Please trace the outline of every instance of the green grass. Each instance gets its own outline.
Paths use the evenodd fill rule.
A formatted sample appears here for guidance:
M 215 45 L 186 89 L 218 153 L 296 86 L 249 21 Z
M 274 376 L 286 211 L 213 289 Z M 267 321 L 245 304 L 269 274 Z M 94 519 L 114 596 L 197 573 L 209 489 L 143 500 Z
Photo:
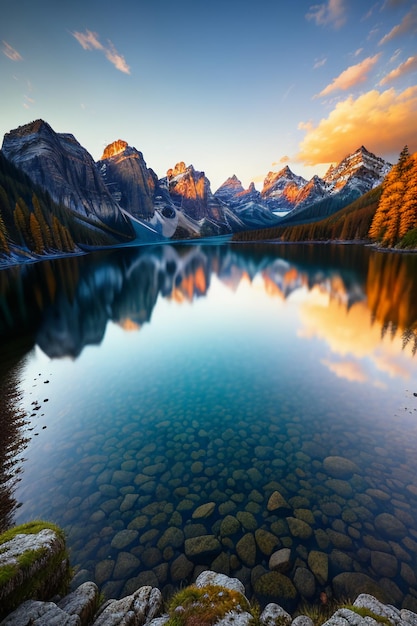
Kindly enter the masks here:
M 369 617 L 382 624 L 385 624 L 385 626 L 393 626 L 392 622 L 386 617 L 377 614 L 365 607 L 357 607 L 353 605 L 345 605 L 342 607 L 352 611 L 364 618 Z
M 172 598 L 168 607 L 169 620 L 166 626 L 211 626 L 231 611 L 244 612 L 251 612 L 251 606 L 245 597 L 237 591 L 228 589 L 217 585 L 208 585 L 204 587 L 198 587 L 193 584 L 177 592 Z
M 37 520 L 10 529 L 0 535 L 0 553 L 5 550 L 4 544 L 20 534 L 35 534 L 45 529 L 49 529 L 55 532 L 62 542 L 62 548 L 53 556 L 48 556 L 48 548 L 42 547 L 37 550 L 27 550 L 16 557 L 16 562 L 0 566 L 0 620 L 24 601 L 30 599 L 39 599 L 44 600 L 58 593 L 62 594 L 67 591 L 72 574 L 68 559 L 64 533 L 57 525 Z M 34 573 L 33 566 L 40 558 L 43 562 L 43 566 Z M 63 570 L 61 565 L 67 563 Z
M 0 545 L 13 539 L 16 535 L 21 534 L 36 534 L 42 530 L 46 529 L 50 529 L 54 531 L 64 542 L 65 538 L 63 531 L 57 525 L 47 522 L 39 520 L 35 520 L 30 522 L 14 527 L 6 531 L 0 535 Z

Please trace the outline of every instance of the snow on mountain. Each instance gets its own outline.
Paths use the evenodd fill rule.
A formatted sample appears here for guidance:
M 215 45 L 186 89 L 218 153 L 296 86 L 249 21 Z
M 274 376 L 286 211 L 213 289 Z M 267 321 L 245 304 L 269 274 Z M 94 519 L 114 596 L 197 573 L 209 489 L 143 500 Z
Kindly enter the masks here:
M 381 158 L 368 151 L 363 145 L 353 153 L 346 156 L 337 166 L 331 166 L 325 175 L 324 180 L 327 184 L 331 193 L 335 193 L 343 189 L 347 186 L 351 189 L 356 189 L 362 194 L 366 192 L 381 183 L 386 174 L 390 171 L 392 165 Z

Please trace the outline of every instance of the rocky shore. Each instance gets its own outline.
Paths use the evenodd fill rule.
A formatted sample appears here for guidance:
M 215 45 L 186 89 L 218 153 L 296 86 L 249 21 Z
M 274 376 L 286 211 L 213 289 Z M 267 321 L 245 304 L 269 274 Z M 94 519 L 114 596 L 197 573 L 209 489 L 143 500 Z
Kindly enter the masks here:
M 169 626 L 313 626 L 323 623 L 319 614 L 314 621 L 309 615 L 301 614 L 293 617 L 277 603 L 269 603 L 261 612 L 251 605 L 244 594 L 244 588 L 240 580 L 210 571 L 205 571 L 197 579 L 194 585 L 179 592 L 182 602 L 173 603 L 167 608 L 164 604 L 160 590 L 149 586 L 141 587 L 131 595 L 118 600 L 109 600 L 97 608 L 99 600 L 99 591 L 94 582 L 86 582 L 68 595 L 55 601 L 44 602 L 35 600 L 27 600 L 1 622 L 0 626 Z M 352 605 L 337 609 L 331 617 L 325 621 L 323 626 L 377 626 L 381 624 L 388 626 L 417 626 L 417 614 L 405 609 L 400 610 L 391 605 L 383 604 L 370 594 L 360 594 Z
M 1 626 L 198 626 L 318 626 L 324 622 L 329 613 L 324 593 L 321 608 L 311 606 L 304 611 L 312 615 L 300 614 L 293 617 L 279 604 L 284 598 L 278 580 L 274 580 L 269 593 L 275 600 L 264 605 L 262 611 L 257 602 L 251 603 L 246 596 L 245 586 L 239 579 L 209 570 L 201 571 L 193 584 L 176 591 L 167 602 L 159 589 L 150 585 L 140 586 L 130 594 L 118 599 L 103 600 L 96 583 L 87 580 L 67 595 L 61 590 L 68 588 L 71 574 L 64 538 L 61 529 L 43 522 L 32 522 L 6 532 L 0 536 L 0 612 Z M 325 623 L 329 626 L 376 626 L 379 622 L 389 626 L 417 626 L 417 614 L 406 608 L 398 609 L 389 604 L 385 604 L 372 595 L 361 593 L 352 605 L 342 605 Z M 280 566 L 287 556 L 280 551 L 275 553 L 276 567 Z M 280 575 L 276 569 L 271 572 Z

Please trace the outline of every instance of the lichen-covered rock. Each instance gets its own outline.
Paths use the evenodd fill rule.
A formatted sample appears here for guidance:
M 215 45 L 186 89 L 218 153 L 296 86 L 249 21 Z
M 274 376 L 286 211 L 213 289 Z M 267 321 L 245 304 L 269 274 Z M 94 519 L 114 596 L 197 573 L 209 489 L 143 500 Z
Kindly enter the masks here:
M 140 588 L 131 595 L 118 600 L 107 602 L 98 614 L 98 616 L 94 622 L 94 626 L 131 626 L 136 626 L 147 623 L 160 614 L 162 603 L 162 594 L 158 589 L 147 586 Z
M 250 626 L 253 622 L 253 617 L 249 612 L 244 612 L 230 611 L 223 617 L 215 622 L 214 626 Z
M 292 622 L 292 626 L 314 626 L 314 622 L 313 621 L 309 616 L 303 615 L 298 615 Z
M 37 626 L 81 626 L 82 622 L 77 615 L 70 615 L 61 609 L 53 602 L 45 602 L 34 600 L 28 600 L 19 606 L 16 610 L 11 613 L 1 622 L 1 626 L 26 626 L 30 625 Z
M 238 592 L 244 595 L 245 591 L 244 585 L 241 581 L 236 578 L 232 578 L 220 573 L 215 572 L 210 570 L 206 570 L 201 573 L 196 579 L 195 584 L 198 587 L 204 587 L 208 585 L 212 585 L 221 586 Z
M 291 617 L 282 607 L 275 603 L 268 603 L 260 615 L 260 622 L 262 626 L 277 626 L 278 624 L 281 626 L 290 626 L 292 621 Z
M 14 528 L 0 536 L 0 618 L 5 616 L 23 602 L 30 599 L 39 600 L 45 600 L 57 593 L 65 591 L 69 580 L 69 564 L 63 532 L 56 526 L 42 522 L 32 522 Z
M 57 603 L 58 607 L 70 615 L 76 615 L 79 617 L 82 624 L 89 624 L 97 609 L 99 597 L 99 591 L 97 585 L 93 582 L 85 582 L 72 592 Z
M 382 617 L 385 617 L 396 623 L 401 619 L 400 610 L 390 605 L 386 605 L 381 602 L 376 598 L 369 594 L 361 593 L 356 599 L 353 605 L 358 608 L 365 608 Z

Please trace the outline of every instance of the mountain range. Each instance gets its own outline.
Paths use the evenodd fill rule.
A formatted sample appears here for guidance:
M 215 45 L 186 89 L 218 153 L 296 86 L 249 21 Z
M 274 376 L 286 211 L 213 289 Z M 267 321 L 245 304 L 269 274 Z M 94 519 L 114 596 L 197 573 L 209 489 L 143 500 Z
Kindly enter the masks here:
M 245 190 L 236 175 L 231 176 L 213 193 L 205 173 L 180 161 L 161 178 L 146 164 L 142 153 L 122 140 L 117 140 L 106 147 L 101 158 L 96 163 L 84 147 L 69 133 L 57 133 L 44 120 L 37 120 L 9 132 L 4 137 L 1 151 L 6 160 L 28 176 L 31 182 L 49 195 L 53 202 L 65 208 L 74 221 L 97 231 L 103 230 L 121 240 L 158 241 L 170 239 L 183 239 L 226 234 L 271 226 L 280 223 L 297 223 L 317 220 L 338 210 L 380 184 L 391 167 L 389 163 L 371 153 L 363 146 L 329 169 L 323 178 L 315 176 L 309 181 L 293 173 L 288 165 L 278 172 L 270 172 L 266 175 L 262 191 L 257 191 L 253 183 Z M 4 223 L 11 222 L 11 217 L 0 213 Z M 9 212 L 14 209 L 14 198 L 10 199 Z

